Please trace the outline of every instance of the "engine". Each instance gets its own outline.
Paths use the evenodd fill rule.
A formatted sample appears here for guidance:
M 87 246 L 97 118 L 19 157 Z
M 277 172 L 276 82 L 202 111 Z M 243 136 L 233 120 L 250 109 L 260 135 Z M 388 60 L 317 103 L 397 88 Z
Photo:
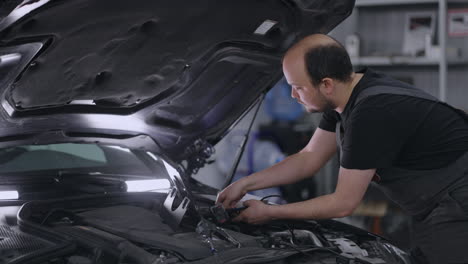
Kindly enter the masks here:
M 350 227 L 333 221 L 316 222 L 312 221 L 278 221 L 259 226 L 229 222 L 219 224 L 210 210 L 210 203 L 198 202 L 199 208 L 187 211 L 177 229 L 173 228 L 161 212 L 166 195 L 157 193 L 126 193 L 98 197 L 93 196 L 53 201 L 35 201 L 24 204 L 18 213 L 18 225 L 0 225 L 0 263 L 83 264 L 131 263 L 144 264 L 167 263 L 340 263 L 408 263 L 406 254 L 388 243 L 363 231 L 345 230 Z

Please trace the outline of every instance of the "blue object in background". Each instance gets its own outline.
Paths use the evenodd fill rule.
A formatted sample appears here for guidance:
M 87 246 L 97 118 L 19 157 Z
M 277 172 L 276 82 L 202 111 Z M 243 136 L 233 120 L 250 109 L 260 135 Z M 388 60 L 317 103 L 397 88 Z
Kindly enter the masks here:
M 255 141 L 252 140 L 253 143 L 252 146 L 247 153 L 248 155 L 249 174 L 259 171 L 263 170 L 283 160 L 285 156 L 274 142 L 271 141 L 259 140 L 255 136 Z M 271 195 L 282 195 L 281 191 L 279 187 L 273 187 L 271 188 L 258 190 L 250 192 L 252 194 L 261 197 L 265 197 Z M 267 200 L 278 204 L 284 204 L 285 200 L 281 198 L 277 197 L 272 197 Z
M 255 133 L 249 142 L 248 150 L 242 158 L 241 163 L 239 167 L 245 169 L 238 170 L 234 177 L 233 181 L 239 180 L 239 179 L 267 168 L 279 162 L 285 158 L 285 156 L 274 142 L 265 140 L 258 140 L 258 133 Z M 249 192 L 249 193 L 260 197 L 264 197 L 272 195 L 276 195 L 281 196 L 282 194 L 279 187 L 273 187 L 271 188 L 263 189 Z M 279 197 L 273 197 L 268 199 L 268 201 L 279 204 L 284 204 L 285 200 Z
M 286 121 L 293 121 L 303 115 L 304 111 L 303 107 L 293 98 L 291 96 L 291 86 L 287 82 L 284 76 L 267 94 L 265 100 L 265 105 L 267 113 L 275 120 Z

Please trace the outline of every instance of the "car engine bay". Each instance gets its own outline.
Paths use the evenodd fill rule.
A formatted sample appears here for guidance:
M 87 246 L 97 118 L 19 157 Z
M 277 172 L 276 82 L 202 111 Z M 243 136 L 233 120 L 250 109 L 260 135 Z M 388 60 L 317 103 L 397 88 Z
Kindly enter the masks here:
M 305 261 L 310 263 L 405 263 L 405 253 L 392 246 L 383 239 L 360 230 L 345 231 L 349 226 L 333 221 L 316 222 L 312 221 L 278 221 L 256 226 L 243 223 L 226 222 L 219 225 L 210 209 L 213 204 L 202 198 L 197 202 L 198 208 L 192 207 L 188 208 L 178 228 L 174 230 L 164 216 L 164 202 L 168 195 L 164 193 L 128 193 L 84 196 L 57 200 L 32 201 L 20 206 L 12 206 L 2 207 L 0 214 L 0 263 L 69 263 L 139 263 L 143 264 L 168 263 L 298 263 Z M 395 253 L 402 259 L 394 258 Z

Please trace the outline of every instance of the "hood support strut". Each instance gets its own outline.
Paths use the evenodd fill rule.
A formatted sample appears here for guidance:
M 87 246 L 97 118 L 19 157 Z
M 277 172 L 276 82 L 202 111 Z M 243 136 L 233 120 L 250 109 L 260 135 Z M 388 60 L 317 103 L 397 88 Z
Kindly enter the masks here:
M 231 169 L 222 187 L 222 189 L 223 189 L 229 185 L 234 177 L 235 173 L 236 172 L 247 143 L 249 138 L 249 135 L 253 126 L 253 124 L 265 97 L 265 93 L 262 93 L 262 94 L 259 99 L 253 116 L 251 120 L 248 128 L 244 135 L 241 143 L 236 155 L 233 167 Z

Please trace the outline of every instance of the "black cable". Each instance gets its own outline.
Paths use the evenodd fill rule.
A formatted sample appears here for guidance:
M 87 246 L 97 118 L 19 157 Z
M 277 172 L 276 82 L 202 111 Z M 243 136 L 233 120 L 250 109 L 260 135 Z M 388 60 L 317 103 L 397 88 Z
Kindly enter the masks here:
M 282 196 L 280 195 L 269 195 L 267 196 L 266 196 L 260 199 L 262 200 L 259 201 L 263 201 L 269 198 L 275 197 L 282 198 Z
M 296 239 L 293 228 L 286 223 L 285 224 L 285 225 L 288 230 L 291 234 L 291 239 L 293 243 L 297 240 Z M 260 199 L 261 202 L 262 200 L 262 202 L 269 198 L 275 197 L 282 198 L 284 198 L 280 195 L 269 195 L 267 196 L 266 196 Z
M 293 229 L 286 223 L 285 224 L 286 228 L 288 229 L 291 234 L 292 239 L 293 243 L 296 239 L 296 237 L 295 237 Z M 284 198 L 280 195 L 269 195 L 267 196 L 266 196 L 260 199 L 261 202 L 262 200 L 262 202 L 269 198 L 275 197 L 282 198 Z
M 61 213 L 64 214 L 60 216 L 61 218 L 59 219 L 62 219 L 66 217 L 68 217 L 73 224 L 79 224 L 83 222 L 83 218 L 76 214 L 72 211 L 60 208 L 56 208 L 49 211 L 42 220 L 40 224 L 40 225 L 44 225 L 48 223 L 47 222 L 51 217 L 52 216 L 57 213 Z
M 285 224 L 286 228 L 288 229 L 291 234 L 291 241 L 293 245 L 294 243 L 295 241 L 296 243 L 296 237 L 294 233 L 294 231 L 292 227 L 286 223 Z
M 44 225 L 48 219 L 52 214 L 56 212 L 56 209 L 49 211 L 43 219 L 40 224 L 40 225 Z
M 54 214 L 58 212 L 70 214 L 71 212 L 68 211 L 63 209 L 57 208 L 55 209 L 53 209 L 48 212 L 43 219 L 40 224 L 41 225 L 47 224 L 46 223 L 46 221 Z

